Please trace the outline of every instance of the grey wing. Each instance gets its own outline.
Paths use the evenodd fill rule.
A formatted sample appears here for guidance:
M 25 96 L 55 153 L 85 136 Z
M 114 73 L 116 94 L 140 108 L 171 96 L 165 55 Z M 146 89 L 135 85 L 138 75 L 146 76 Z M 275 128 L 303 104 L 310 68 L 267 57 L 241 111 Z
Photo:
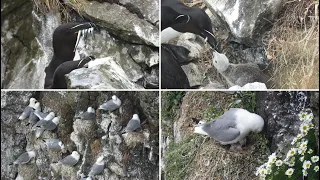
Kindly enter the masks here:
M 28 122 L 32 125 L 33 125 L 37 123 L 39 119 L 34 113 L 35 112 L 31 112 L 31 114 L 30 114 Z
M 76 164 L 78 161 L 70 155 L 68 156 L 67 156 L 63 159 L 59 161 L 59 162 L 63 164 L 72 166 Z
M 116 104 L 112 102 L 114 101 L 110 100 L 106 102 L 101 105 L 101 109 L 102 108 L 106 110 L 112 111 L 118 108 L 119 106 Z
M 136 120 L 131 119 L 128 123 L 126 127 L 126 132 L 131 132 L 139 128 L 140 126 L 140 122 Z
M 60 145 L 59 144 L 60 141 L 58 140 L 56 141 L 50 141 L 46 142 L 47 147 L 50 149 L 61 149 Z
M 56 124 L 51 121 L 46 121 L 48 122 L 44 124 L 41 126 L 47 130 L 53 130 L 58 126 Z
M 95 113 L 90 113 L 86 112 L 81 115 L 81 120 L 95 120 L 95 116 L 96 118 Z
M 210 123 L 211 128 L 215 131 L 226 130 L 224 129 L 235 128 L 236 126 L 236 117 L 237 119 L 236 112 L 239 110 L 236 108 L 231 108 L 223 114 L 223 115 L 219 117 L 214 121 Z
M 22 154 L 16 159 L 17 160 L 13 162 L 16 164 L 24 164 L 28 162 L 29 162 L 30 158 L 28 154 L 28 152 L 26 152 Z
M 47 121 L 45 120 L 40 120 L 33 126 L 36 127 L 40 127 L 47 123 Z
M 89 176 L 97 175 L 98 174 L 102 172 L 104 168 L 104 165 L 102 165 L 94 164 L 91 169 L 88 175 Z
M 219 141 L 226 142 L 227 142 L 231 141 L 235 139 L 240 135 L 240 131 L 238 129 L 234 128 L 227 128 L 229 129 L 222 130 L 214 136 L 215 139 Z
M 24 109 L 24 110 L 22 114 L 20 116 L 22 120 L 23 120 L 29 117 L 32 111 L 34 111 L 32 107 L 28 106 Z

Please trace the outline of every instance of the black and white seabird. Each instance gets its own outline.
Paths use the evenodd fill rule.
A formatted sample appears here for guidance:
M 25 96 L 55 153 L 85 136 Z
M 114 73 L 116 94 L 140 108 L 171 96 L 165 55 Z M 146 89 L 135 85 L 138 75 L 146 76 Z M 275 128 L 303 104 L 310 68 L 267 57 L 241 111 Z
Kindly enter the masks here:
M 65 89 L 67 88 L 67 84 L 65 80 L 65 75 L 76 69 L 77 69 L 88 66 L 88 62 L 89 62 L 95 59 L 93 56 L 89 56 L 81 60 L 75 61 L 68 61 L 63 63 L 58 66 L 54 73 L 53 78 L 52 84 L 46 88 L 55 89 Z
M 208 42 L 210 46 L 219 52 L 220 50 L 219 44 L 213 32 L 211 20 L 204 10 L 197 7 L 188 7 L 178 0 L 162 0 L 161 5 L 161 23 L 164 27 L 161 27 L 162 32 L 161 33 L 161 43 L 165 43 L 172 38 L 179 35 L 179 33 L 183 33 L 188 32 L 199 35 L 203 38 Z M 172 36 L 172 32 L 176 34 L 175 36 Z

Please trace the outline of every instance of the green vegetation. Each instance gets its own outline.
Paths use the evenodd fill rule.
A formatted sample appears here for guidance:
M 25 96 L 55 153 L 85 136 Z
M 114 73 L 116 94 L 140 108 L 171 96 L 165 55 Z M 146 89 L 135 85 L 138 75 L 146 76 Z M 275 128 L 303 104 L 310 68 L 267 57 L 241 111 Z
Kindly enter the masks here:
M 195 134 L 193 134 L 187 138 L 177 143 L 171 142 L 169 146 L 168 150 L 164 156 L 164 160 L 166 165 L 166 179 L 175 180 L 179 180 L 183 179 L 188 176 L 188 174 L 192 173 L 194 169 L 190 168 L 190 164 L 194 159 L 196 153 L 203 143 L 205 142 L 203 137 Z
M 216 104 L 213 106 L 209 106 L 207 109 L 203 110 L 203 119 L 207 121 L 208 122 L 212 121 L 223 114 L 225 111 L 231 108 L 242 108 L 247 110 L 250 112 L 255 112 L 256 108 L 256 94 L 255 92 L 247 91 L 243 91 L 239 92 L 236 92 L 232 97 L 232 102 L 229 104 L 225 104 L 219 105 L 221 104 Z
M 161 113 L 162 127 L 162 131 L 165 136 L 170 136 L 170 137 L 174 136 L 170 133 L 172 133 L 173 121 L 179 115 L 179 111 L 180 105 L 185 94 L 185 92 L 181 91 L 172 91 L 170 92 L 162 92 L 162 99 L 161 103 L 162 109 Z

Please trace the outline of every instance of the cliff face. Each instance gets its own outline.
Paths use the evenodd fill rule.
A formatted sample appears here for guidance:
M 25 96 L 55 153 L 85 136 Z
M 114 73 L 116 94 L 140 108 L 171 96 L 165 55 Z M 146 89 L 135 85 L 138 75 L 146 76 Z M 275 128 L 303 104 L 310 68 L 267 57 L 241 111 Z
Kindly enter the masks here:
M 159 146 L 158 141 L 158 92 L 1 92 L 1 149 L 1 179 L 13 179 L 19 176 L 25 179 L 52 178 L 79 179 L 81 175 L 87 175 L 91 167 L 99 156 L 104 155 L 104 159 L 105 167 L 101 175 L 96 176 L 97 179 L 158 179 L 158 150 Z M 27 105 L 30 97 L 35 97 L 40 103 L 44 112 L 54 112 L 61 118 L 57 129 L 53 131 L 44 131 L 41 137 L 36 138 L 32 127 L 26 125 L 27 120 L 23 121 L 17 119 Z M 89 124 L 75 118 L 90 106 L 96 109 L 104 101 L 110 99 L 113 94 L 117 95 L 122 101 L 122 106 L 111 113 L 97 110 L 96 113 L 96 122 Z M 141 121 L 142 128 L 135 132 L 124 135 L 122 131 L 134 113 L 138 113 Z M 77 151 L 80 155 L 80 161 L 73 167 L 62 166 L 55 163 L 69 154 L 73 151 Z M 22 153 L 30 150 L 35 150 L 37 154 L 36 158 L 24 165 L 12 165 L 12 162 Z M 66 148 L 65 152 L 49 150 L 42 140 L 48 138 L 56 138 L 61 140 Z

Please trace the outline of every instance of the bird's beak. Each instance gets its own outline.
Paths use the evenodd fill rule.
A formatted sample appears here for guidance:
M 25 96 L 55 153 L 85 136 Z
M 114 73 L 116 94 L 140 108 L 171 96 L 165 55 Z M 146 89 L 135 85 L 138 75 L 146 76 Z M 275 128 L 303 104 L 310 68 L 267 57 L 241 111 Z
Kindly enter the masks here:
M 221 47 L 220 43 L 216 38 L 213 33 L 207 30 L 204 30 L 201 34 L 203 35 L 200 35 L 204 38 L 207 43 L 209 43 L 210 46 L 215 50 L 220 53 L 221 53 Z

